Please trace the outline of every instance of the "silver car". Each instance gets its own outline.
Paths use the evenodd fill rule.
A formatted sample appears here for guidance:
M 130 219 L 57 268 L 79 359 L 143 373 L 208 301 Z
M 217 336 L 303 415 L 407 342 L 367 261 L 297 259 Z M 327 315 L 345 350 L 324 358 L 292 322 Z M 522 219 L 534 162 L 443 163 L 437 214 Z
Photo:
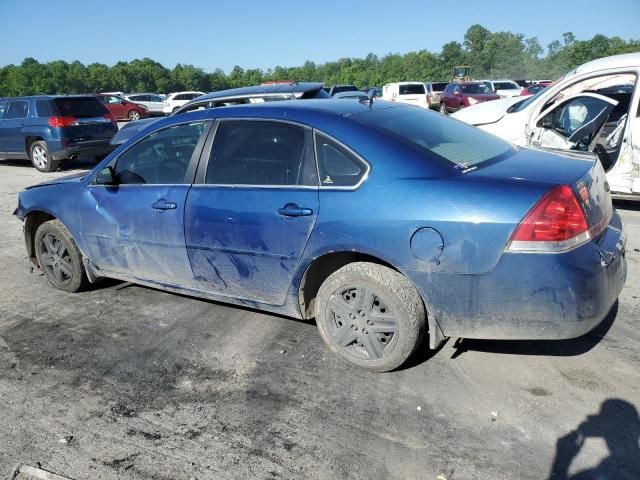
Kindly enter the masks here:
M 152 93 L 138 93 L 134 94 L 129 94 L 124 96 L 124 98 L 132 102 L 143 105 L 147 107 L 149 115 L 164 115 L 163 111 L 164 103 L 164 99 L 160 95 Z

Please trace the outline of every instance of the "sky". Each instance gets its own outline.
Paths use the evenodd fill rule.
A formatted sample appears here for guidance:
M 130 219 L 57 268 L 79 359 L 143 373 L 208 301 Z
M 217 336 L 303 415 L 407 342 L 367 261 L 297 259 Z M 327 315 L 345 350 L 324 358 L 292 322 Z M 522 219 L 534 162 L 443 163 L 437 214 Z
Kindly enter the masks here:
M 627 39 L 640 37 L 640 0 L 597 1 L 593 0 L 464 0 L 456 2 L 445 0 L 379 0 L 321 1 L 241 0 L 109 0 L 0 0 L 0 17 L 3 26 L 0 35 L 0 66 L 21 63 L 26 56 L 42 62 L 60 59 L 68 61 L 79 60 L 86 64 L 97 62 L 112 65 L 117 62 L 149 57 L 172 69 L 178 63 L 195 65 L 209 72 L 219 67 L 228 72 L 236 65 L 246 69 L 301 65 L 307 60 L 321 63 L 345 57 L 363 57 L 372 52 L 380 56 L 390 53 L 403 53 L 425 49 L 437 53 L 445 43 L 454 40 L 461 42 L 468 27 L 477 22 L 492 31 L 509 31 L 537 37 L 543 46 L 556 39 L 562 40 L 562 32 L 572 31 L 578 40 L 590 39 L 597 33 Z

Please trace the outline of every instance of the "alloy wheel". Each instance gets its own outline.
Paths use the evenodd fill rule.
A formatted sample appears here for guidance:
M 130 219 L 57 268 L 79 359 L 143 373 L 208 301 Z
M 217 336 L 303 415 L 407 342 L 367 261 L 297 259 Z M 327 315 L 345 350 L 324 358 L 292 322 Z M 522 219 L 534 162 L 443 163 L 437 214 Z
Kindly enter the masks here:
M 46 169 L 48 162 L 48 158 L 46 150 L 40 145 L 35 145 L 32 149 L 32 155 L 33 161 L 38 169 Z
M 47 276 L 58 285 L 63 285 L 71 281 L 73 274 L 73 266 L 70 254 L 68 250 L 66 242 L 57 236 L 51 233 L 46 233 L 42 238 L 40 245 L 40 258 L 42 268 L 46 270 Z

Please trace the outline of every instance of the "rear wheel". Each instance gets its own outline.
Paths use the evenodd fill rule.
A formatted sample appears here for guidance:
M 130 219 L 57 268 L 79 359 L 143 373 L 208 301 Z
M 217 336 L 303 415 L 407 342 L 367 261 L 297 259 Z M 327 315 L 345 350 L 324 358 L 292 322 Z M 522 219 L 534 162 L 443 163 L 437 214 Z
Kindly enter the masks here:
M 83 288 L 89 283 L 82 262 L 82 256 L 75 242 L 66 227 L 58 220 L 52 220 L 44 223 L 37 229 L 34 240 L 37 260 L 48 281 L 55 287 L 61 290 L 69 292 L 75 292 Z
M 30 145 L 29 152 L 29 157 L 34 168 L 41 172 L 52 172 L 58 169 L 59 161 L 52 160 L 45 141 L 35 141 Z
M 446 107 L 443 101 L 442 103 L 441 101 L 440 105 L 439 110 L 441 114 L 446 115 L 448 114 Z
M 321 336 L 330 349 L 351 363 L 369 370 L 383 372 L 395 369 L 404 363 L 419 345 L 424 332 L 426 315 L 422 301 L 414 286 L 401 274 L 387 267 L 371 263 L 359 262 L 349 264 L 330 275 L 319 289 L 316 305 L 316 320 Z
M 132 110 L 128 112 L 128 119 L 132 121 L 139 120 L 141 117 L 139 112 L 135 110 Z

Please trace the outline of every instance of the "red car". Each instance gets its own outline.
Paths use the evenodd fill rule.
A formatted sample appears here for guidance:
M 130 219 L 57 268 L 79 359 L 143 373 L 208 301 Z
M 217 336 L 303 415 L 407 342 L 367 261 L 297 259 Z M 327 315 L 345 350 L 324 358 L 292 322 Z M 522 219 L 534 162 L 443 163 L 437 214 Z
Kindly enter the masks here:
M 521 92 L 520 96 L 528 96 L 537 94 L 540 91 L 550 85 L 551 85 L 552 82 L 538 82 L 540 83 L 533 84 L 528 87 L 524 88 Z
M 464 82 L 460 83 L 450 83 L 441 94 L 440 112 L 446 114 L 457 111 L 462 108 L 488 101 L 500 99 L 500 96 L 492 92 L 490 88 L 483 82 Z
M 147 107 L 136 103 L 131 102 L 119 96 L 110 94 L 97 94 L 96 97 L 114 116 L 118 120 L 137 120 L 141 118 L 145 118 L 149 116 Z

